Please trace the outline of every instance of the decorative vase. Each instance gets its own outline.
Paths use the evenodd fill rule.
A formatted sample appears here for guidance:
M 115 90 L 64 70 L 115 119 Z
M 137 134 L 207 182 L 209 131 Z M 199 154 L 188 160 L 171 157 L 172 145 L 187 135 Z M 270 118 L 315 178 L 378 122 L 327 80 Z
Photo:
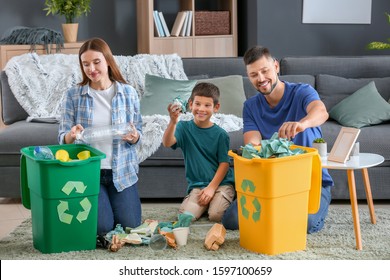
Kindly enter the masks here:
M 78 24 L 79 23 L 65 23 L 67 24 L 62 24 L 62 27 L 64 38 L 65 43 L 72 43 L 77 42 Z
M 320 156 L 321 157 L 326 157 L 327 155 L 327 144 L 326 142 L 324 143 L 314 143 L 312 144 L 313 148 L 316 148 L 317 149 Z

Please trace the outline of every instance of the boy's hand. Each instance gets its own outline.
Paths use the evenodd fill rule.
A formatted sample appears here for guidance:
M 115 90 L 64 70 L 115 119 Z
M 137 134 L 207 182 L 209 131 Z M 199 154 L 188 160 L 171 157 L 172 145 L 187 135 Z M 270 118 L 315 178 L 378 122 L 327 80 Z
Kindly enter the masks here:
M 198 201 L 199 205 L 203 206 L 208 205 L 214 196 L 215 192 L 215 191 L 214 187 L 213 189 L 210 185 L 201 190 L 201 191 L 199 194 Z
M 181 113 L 181 106 L 177 104 L 174 104 L 170 103 L 167 108 L 169 113 L 170 118 L 173 123 L 177 123 L 180 115 Z

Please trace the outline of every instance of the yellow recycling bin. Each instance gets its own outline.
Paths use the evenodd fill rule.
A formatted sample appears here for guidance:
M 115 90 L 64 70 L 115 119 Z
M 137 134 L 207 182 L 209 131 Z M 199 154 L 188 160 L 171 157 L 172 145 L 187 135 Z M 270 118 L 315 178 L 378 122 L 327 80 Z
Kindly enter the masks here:
M 299 148 L 305 150 L 306 153 L 278 158 L 259 158 L 247 159 L 229 150 L 229 154 L 234 160 L 235 185 L 237 193 L 240 240 L 240 246 L 248 250 L 263 254 L 274 255 L 282 253 L 304 250 L 306 245 L 308 213 L 314 213 L 318 211 L 320 202 L 322 173 L 321 160 L 316 149 L 293 145 L 291 149 Z

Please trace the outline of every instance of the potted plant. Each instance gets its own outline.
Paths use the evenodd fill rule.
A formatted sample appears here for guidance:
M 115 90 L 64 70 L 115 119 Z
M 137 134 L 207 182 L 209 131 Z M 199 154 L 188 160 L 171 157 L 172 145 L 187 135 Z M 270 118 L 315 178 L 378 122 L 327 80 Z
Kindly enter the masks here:
M 369 43 L 367 46 L 368 49 L 373 50 L 377 50 L 390 49 L 390 38 L 387 39 L 388 42 L 377 42 L 377 41 Z M 385 13 L 386 17 L 387 15 L 387 20 L 390 25 L 390 15 L 389 13 Z
M 75 23 L 75 19 L 83 15 L 87 16 L 90 11 L 90 6 L 91 0 L 45 0 L 45 6 L 44 11 L 47 11 L 46 15 L 59 15 L 65 17 L 65 24 L 62 24 L 63 33 L 65 42 L 76 42 L 77 40 L 78 23 Z
M 317 149 L 320 156 L 322 157 L 326 157 L 327 155 L 327 145 L 326 141 L 322 138 L 317 138 L 313 140 L 312 146 Z

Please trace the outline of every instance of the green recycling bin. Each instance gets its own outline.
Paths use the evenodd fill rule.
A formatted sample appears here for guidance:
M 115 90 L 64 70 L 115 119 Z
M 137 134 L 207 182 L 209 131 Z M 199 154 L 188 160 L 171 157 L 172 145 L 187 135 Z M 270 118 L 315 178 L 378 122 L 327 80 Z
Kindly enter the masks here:
M 104 153 L 88 145 L 81 144 L 49 145 L 54 155 L 60 148 L 69 152 L 70 161 L 64 162 L 55 159 L 49 160 L 37 159 L 34 155 L 34 146 L 21 148 L 21 185 L 22 203 L 27 209 L 31 209 L 33 242 L 35 248 L 44 253 L 54 253 L 71 251 L 92 250 L 96 248 L 98 197 L 100 186 L 100 169 L 101 159 L 106 157 Z M 77 154 L 83 151 L 90 151 L 90 157 L 83 160 L 77 160 Z

